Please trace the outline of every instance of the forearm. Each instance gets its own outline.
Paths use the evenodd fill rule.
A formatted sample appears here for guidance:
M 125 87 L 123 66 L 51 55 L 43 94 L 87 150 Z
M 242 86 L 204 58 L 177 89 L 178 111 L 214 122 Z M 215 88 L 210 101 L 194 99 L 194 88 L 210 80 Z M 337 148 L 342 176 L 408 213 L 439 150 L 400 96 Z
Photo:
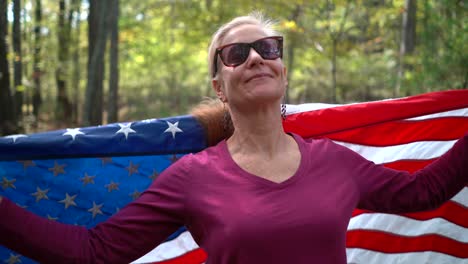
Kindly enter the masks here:
M 19 207 L 7 199 L 1 200 L 0 207 L 0 215 L 5 216 L 0 218 L 0 244 L 5 246 L 21 254 L 42 262 L 49 263 L 55 262 L 66 263 L 84 263 L 82 257 L 88 257 L 92 254 L 88 252 L 79 252 L 79 249 L 87 248 L 79 246 L 85 243 L 88 234 L 86 229 L 81 227 L 61 224 L 35 215 L 24 209 Z

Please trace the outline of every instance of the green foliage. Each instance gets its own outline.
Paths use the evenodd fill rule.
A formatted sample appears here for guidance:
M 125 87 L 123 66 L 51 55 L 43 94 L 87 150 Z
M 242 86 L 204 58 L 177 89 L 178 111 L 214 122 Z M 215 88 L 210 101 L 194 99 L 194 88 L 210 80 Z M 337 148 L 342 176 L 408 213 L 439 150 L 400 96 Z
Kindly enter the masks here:
M 333 56 L 336 56 L 337 78 L 337 100 L 342 103 L 391 97 L 396 83 L 404 0 L 383 1 L 371 0 L 319 0 L 315 1 L 295 0 L 286 1 L 280 0 L 267 1 L 235 0 L 231 1 L 211 0 L 188 1 L 180 0 L 169 1 L 149 0 L 145 1 L 122 1 L 119 24 L 120 36 L 120 89 L 121 120 L 130 120 L 184 114 L 204 97 L 213 95 L 207 70 L 207 48 L 212 34 L 223 23 L 238 15 L 244 15 L 254 10 L 261 11 L 278 22 L 278 28 L 286 36 L 286 47 L 293 51 L 285 56 L 285 64 L 290 67 L 289 98 L 291 103 L 312 102 L 329 102 L 332 91 L 331 65 Z M 462 1 L 440 0 L 417 1 L 416 49 L 413 54 L 404 58 L 407 67 L 402 83 L 402 96 L 441 89 L 466 88 L 468 71 L 467 45 L 468 41 L 467 5 Z M 57 40 L 56 35 L 58 6 L 55 1 L 44 1 L 42 63 L 45 104 L 55 98 L 55 83 L 53 70 L 57 65 Z M 24 19 L 25 51 L 23 61 L 31 74 L 33 26 L 31 1 L 26 1 L 25 15 L 30 19 Z M 88 6 L 84 0 L 81 8 L 84 13 L 79 40 L 71 49 L 80 48 L 82 69 L 81 78 L 85 78 L 87 61 L 87 33 L 86 16 Z M 86 81 L 82 79 L 79 86 L 82 103 Z M 26 75 L 25 88 L 27 92 L 32 82 L 30 75 Z M 63 78 L 71 78 L 70 73 L 64 73 Z M 336 40 L 336 51 L 332 48 Z

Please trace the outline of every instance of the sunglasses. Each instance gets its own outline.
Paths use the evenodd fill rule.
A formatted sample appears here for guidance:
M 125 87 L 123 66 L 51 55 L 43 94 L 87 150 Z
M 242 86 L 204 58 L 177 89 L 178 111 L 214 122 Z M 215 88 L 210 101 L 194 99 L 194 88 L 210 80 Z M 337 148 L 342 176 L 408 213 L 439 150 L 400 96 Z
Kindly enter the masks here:
M 250 49 L 253 48 L 263 59 L 268 60 L 274 60 L 278 58 L 282 58 L 283 52 L 283 37 L 279 36 L 271 36 L 269 37 L 262 38 L 250 43 L 233 43 L 222 46 L 217 48 L 215 52 L 214 60 L 214 64 L 213 79 L 216 75 L 217 71 L 217 61 L 218 55 L 225 66 L 234 67 L 243 64 L 247 59 L 250 53 Z

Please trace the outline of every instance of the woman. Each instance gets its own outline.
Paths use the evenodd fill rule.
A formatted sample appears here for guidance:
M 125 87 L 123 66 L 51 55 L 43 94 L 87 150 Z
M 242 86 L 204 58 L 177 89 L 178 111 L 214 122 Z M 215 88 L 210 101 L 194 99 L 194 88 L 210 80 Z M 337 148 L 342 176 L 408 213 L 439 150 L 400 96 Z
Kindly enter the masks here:
M 60 224 L 33 215 L 5 199 L 0 203 L 0 243 L 20 253 L 46 263 L 127 263 L 148 252 L 183 224 L 187 226 L 196 241 L 208 254 L 208 263 L 346 263 L 345 242 L 347 224 L 355 207 L 390 213 L 417 211 L 434 208 L 449 199 L 466 185 L 468 177 L 468 135 L 458 141 L 452 149 L 437 161 L 412 175 L 373 164 L 357 154 L 326 139 L 305 140 L 296 135 L 283 133 L 279 106 L 287 85 L 286 70 L 282 61 L 282 39 L 271 28 L 271 24 L 260 17 L 249 16 L 236 18 L 219 29 L 215 34 L 209 49 L 209 64 L 213 88 L 229 115 L 224 117 L 226 133 L 233 133 L 230 137 L 199 153 L 185 156 L 168 169 L 137 199 L 108 220 L 89 230 L 79 227 Z M 223 120 L 202 109 L 198 113 L 204 121 Z

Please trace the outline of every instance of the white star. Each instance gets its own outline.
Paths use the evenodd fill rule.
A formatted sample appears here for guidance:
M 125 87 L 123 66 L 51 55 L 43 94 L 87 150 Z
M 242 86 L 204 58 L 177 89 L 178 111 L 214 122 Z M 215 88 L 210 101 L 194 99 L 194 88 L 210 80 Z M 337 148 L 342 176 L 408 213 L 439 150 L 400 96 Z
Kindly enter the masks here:
M 65 205 L 65 209 L 68 209 L 68 207 L 73 206 L 77 206 L 77 205 L 74 200 L 77 196 L 77 194 L 76 194 L 72 196 L 70 196 L 67 192 L 66 195 L 65 199 L 64 199 L 60 201 L 59 202 L 59 203 L 63 203 Z
M 120 130 L 117 131 L 116 134 L 121 133 L 125 134 L 126 139 L 128 139 L 128 134 L 131 133 L 135 133 L 137 132 L 132 129 L 131 128 L 132 123 L 130 123 L 126 125 L 124 124 L 117 124 L 121 127 Z
M 10 252 L 10 257 L 4 261 L 5 263 L 12 264 L 21 263 L 21 258 L 20 260 L 21 255 L 15 255 L 11 253 Z
M 103 204 L 96 205 L 96 204 L 93 200 L 93 208 L 92 206 L 89 210 L 88 208 L 88 212 L 91 212 L 92 213 L 92 217 L 93 219 L 95 218 L 97 214 L 99 214 L 103 215 L 102 211 L 101 210 L 101 206 L 102 208 Z
M 15 143 L 18 138 L 28 137 L 26 135 L 22 134 L 17 134 L 15 135 L 10 135 L 5 137 L 5 138 L 9 138 L 13 139 L 13 143 Z
M 175 138 L 175 134 L 178 132 L 184 132 L 179 128 L 178 127 L 178 123 L 180 122 L 177 122 L 174 124 L 171 123 L 167 121 L 166 120 L 168 127 L 164 132 L 164 133 L 168 132 L 172 133 L 173 138 Z
M 68 135 L 70 135 L 71 136 L 74 141 L 76 136 L 77 135 L 84 135 L 84 133 L 78 130 L 80 129 L 78 128 L 71 129 L 67 128 L 67 133 L 66 131 L 63 135 L 62 133 L 63 136 Z

